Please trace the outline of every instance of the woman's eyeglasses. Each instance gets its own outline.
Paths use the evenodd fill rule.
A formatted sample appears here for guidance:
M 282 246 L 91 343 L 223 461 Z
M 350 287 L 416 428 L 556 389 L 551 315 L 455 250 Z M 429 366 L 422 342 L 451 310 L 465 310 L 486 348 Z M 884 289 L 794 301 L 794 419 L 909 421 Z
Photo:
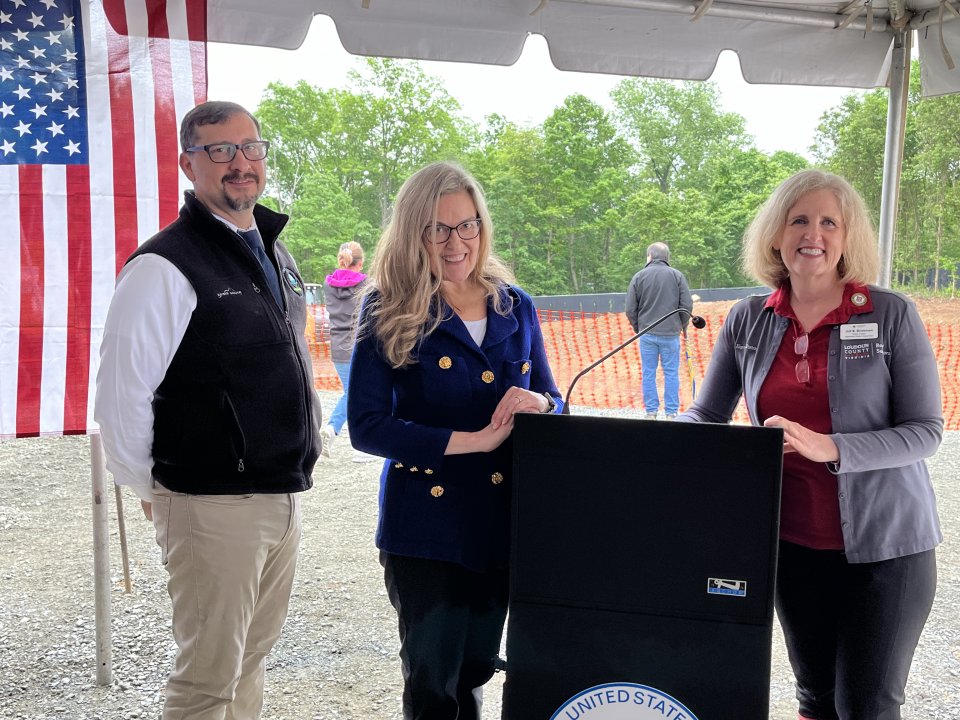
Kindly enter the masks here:
M 481 218 L 473 218 L 464 221 L 453 227 L 440 223 L 426 226 L 422 233 L 423 240 L 435 245 L 440 245 L 445 243 L 450 239 L 451 232 L 455 231 L 460 238 L 464 240 L 470 240 L 475 238 L 480 234 Z
M 810 367 L 807 355 L 809 347 L 809 337 L 808 333 L 805 333 L 795 338 L 794 351 L 796 355 L 802 356 L 795 366 L 795 374 L 798 382 L 805 385 L 810 385 Z

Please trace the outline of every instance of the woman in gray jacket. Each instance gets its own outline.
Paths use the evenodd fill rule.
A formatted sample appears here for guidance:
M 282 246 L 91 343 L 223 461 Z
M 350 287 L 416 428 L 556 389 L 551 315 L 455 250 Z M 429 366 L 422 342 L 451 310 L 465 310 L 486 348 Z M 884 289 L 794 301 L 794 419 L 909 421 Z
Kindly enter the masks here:
M 742 395 L 752 423 L 784 429 L 784 458 L 776 606 L 794 673 L 801 720 L 898 720 L 913 654 L 933 602 L 936 584 L 935 546 L 943 540 L 925 459 L 933 454 L 941 441 L 943 421 L 937 365 L 925 328 L 912 302 L 900 294 L 867 284 L 877 277 L 879 262 L 873 229 L 864 202 L 845 179 L 809 169 L 782 182 L 761 210 L 745 234 L 744 263 L 747 273 L 775 290 L 737 303 L 723 324 L 701 392 L 692 408 L 680 419 L 728 423 Z

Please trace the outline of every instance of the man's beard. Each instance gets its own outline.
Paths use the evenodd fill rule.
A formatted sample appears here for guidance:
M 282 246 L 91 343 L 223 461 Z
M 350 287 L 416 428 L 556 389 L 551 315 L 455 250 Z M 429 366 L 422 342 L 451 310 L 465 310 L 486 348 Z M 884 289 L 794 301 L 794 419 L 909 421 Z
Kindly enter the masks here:
M 240 174 L 236 174 L 224 177 L 222 181 L 224 198 L 230 208 L 236 212 L 244 212 L 250 209 L 254 206 L 261 195 L 259 176 L 253 173 Z M 233 198 L 228 194 L 226 183 L 240 179 L 252 179 L 256 182 L 257 191 L 252 198 Z

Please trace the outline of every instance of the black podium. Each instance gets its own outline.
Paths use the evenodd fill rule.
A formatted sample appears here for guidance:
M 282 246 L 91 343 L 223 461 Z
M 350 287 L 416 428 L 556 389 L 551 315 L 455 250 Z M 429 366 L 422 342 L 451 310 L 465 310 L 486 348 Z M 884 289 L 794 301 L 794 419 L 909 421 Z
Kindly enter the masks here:
M 765 720 L 768 716 L 774 584 L 779 517 L 782 431 L 778 429 L 556 415 L 517 415 L 514 433 L 514 494 L 511 561 L 511 594 L 507 634 L 507 665 L 503 703 L 504 720 L 549 720 L 571 698 L 591 688 L 622 682 L 656 690 L 679 702 L 688 711 L 662 715 L 703 720 Z M 616 701 L 612 691 L 596 693 L 557 718 L 591 717 L 586 712 L 598 703 Z M 638 689 L 636 697 L 653 703 L 652 694 Z

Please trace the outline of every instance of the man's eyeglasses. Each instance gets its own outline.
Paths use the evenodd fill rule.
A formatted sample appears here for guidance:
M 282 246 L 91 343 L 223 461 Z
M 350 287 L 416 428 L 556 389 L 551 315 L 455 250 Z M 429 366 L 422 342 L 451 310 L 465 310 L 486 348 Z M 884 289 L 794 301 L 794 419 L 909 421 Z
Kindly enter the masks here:
M 444 244 L 450 239 L 451 232 L 455 230 L 457 234 L 461 239 L 466 240 L 474 239 L 479 235 L 480 231 L 481 222 L 480 218 L 473 218 L 464 221 L 453 227 L 440 223 L 436 223 L 425 227 L 422 233 L 422 239 L 426 242 L 436 245 Z
M 811 380 L 810 367 L 807 355 L 809 347 L 809 336 L 807 332 L 795 338 L 794 351 L 796 355 L 802 356 L 795 366 L 795 374 L 798 382 L 805 385 L 811 385 Z
M 227 163 L 232 161 L 239 149 L 248 161 L 257 161 L 265 158 L 270 145 L 269 141 L 260 140 L 240 144 L 228 143 L 218 143 L 186 148 L 185 152 L 194 152 L 205 151 L 213 163 Z

